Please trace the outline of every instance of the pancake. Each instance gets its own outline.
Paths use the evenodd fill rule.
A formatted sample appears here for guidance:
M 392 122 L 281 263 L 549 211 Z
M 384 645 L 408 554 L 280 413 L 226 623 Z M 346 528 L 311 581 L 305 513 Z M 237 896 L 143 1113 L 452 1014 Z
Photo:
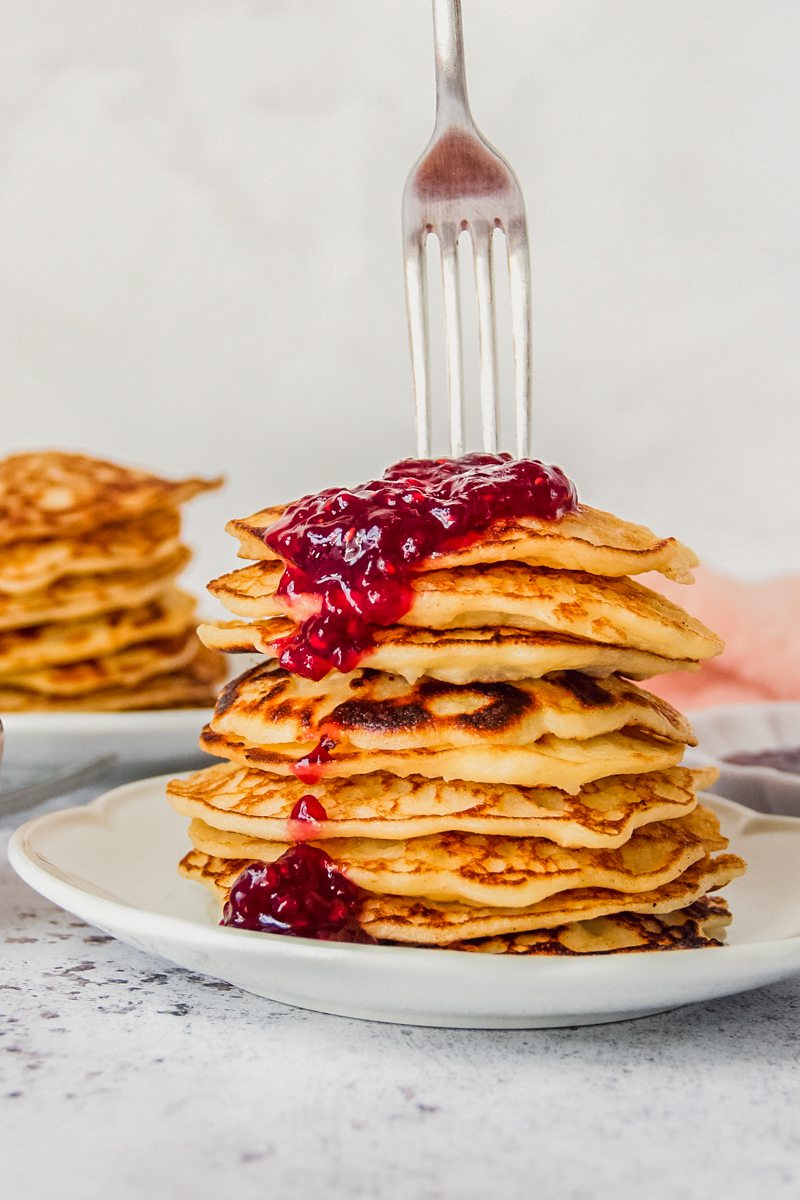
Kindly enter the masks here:
M 337 870 L 362 889 L 381 894 L 416 896 L 498 907 L 529 906 L 565 890 L 577 888 L 606 888 L 625 893 L 649 891 L 671 881 L 712 850 L 724 848 L 727 840 L 720 836 L 718 819 L 710 810 L 700 806 L 686 816 L 646 825 L 635 832 L 623 846 L 613 849 L 564 848 L 541 838 L 513 838 L 453 832 L 395 841 L 362 838 L 316 840 L 312 843 L 327 854 Z M 188 828 L 193 848 L 213 857 L 272 862 L 285 852 L 286 844 L 216 829 L 195 818 Z
M 420 898 L 368 896 L 363 907 L 359 920 L 370 936 L 383 941 L 410 942 L 417 944 L 446 945 L 469 939 L 499 936 L 557 927 L 577 920 L 591 920 L 621 912 L 655 915 L 673 912 L 695 903 L 710 891 L 724 886 L 744 871 L 744 863 L 736 855 L 723 854 L 700 859 L 680 875 L 657 888 L 633 895 L 602 888 L 589 888 L 564 891 L 527 908 L 500 909 L 453 902 L 436 902 Z M 234 880 L 220 874 L 227 883 L 223 902 Z M 216 859 L 215 863 L 223 864 L 226 860 Z
M 83 455 L 56 451 L 44 451 L 12 455 L 0 461 L 0 545 L 32 539 L 70 537 L 106 524 L 144 515 L 165 508 L 175 508 L 199 493 L 219 487 L 222 481 L 191 478 L 179 481 L 166 480 L 145 472 Z
M 375 630 L 373 646 L 366 650 L 361 660 L 362 667 L 382 670 L 414 682 L 423 675 L 456 684 L 538 678 L 555 671 L 576 670 L 600 679 L 614 673 L 639 680 L 681 669 L 695 671 L 699 664 L 689 660 L 672 660 L 625 647 L 598 644 L 565 635 L 504 628 L 444 630 L 421 630 L 399 625 Z M 280 618 L 262 622 L 231 621 L 200 624 L 197 633 L 206 646 L 228 653 L 260 653 L 276 658 L 275 643 L 297 630 L 293 622 Z
M 692 569 L 698 562 L 696 555 L 674 538 L 660 538 L 644 526 L 632 524 L 603 511 L 579 504 L 577 511 L 554 522 L 530 517 L 505 519 L 497 522 L 466 546 L 437 554 L 421 566 L 458 567 L 480 563 L 521 562 L 531 565 L 581 571 L 596 575 L 618 577 L 656 571 L 681 583 L 692 583 Z M 276 558 L 263 541 L 264 535 L 285 510 L 285 506 L 276 506 L 228 523 L 225 529 L 240 542 L 240 557 L 253 560 L 269 560 Z
M 93 529 L 72 537 L 16 542 L 4 546 L 0 559 L 0 597 L 36 591 L 67 575 L 84 575 L 135 569 L 147 565 L 154 565 L 174 556 L 180 548 L 180 515 L 176 510 L 166 509 L 132 520 Z
M 155 675 L 181 670 L 198 656 L 200 646 L 192 629 L 170 638 L 164 638 L 138 643 L 102 657 L 4 676 L 0 681 L 0 688 L 5 691 L 33 693 L 47 697 L 72 697 L 122 686 L 133 686 Z M 220 665 L 218 657 L 214 657 L 220 682 L 224 674 L 224 665 Z
M 184 667 L 148 678 L 143 681 L 76 695 L 43 696 L 19 689 L 6 687 L 4 681 L 0 679 L 0 712 L 104 712 L 185 707 L 211 707 L 223 674 L 219 657 L 201 646 L 194 659 Z
M 677 768 L 659 773 L 606 779 L 586 786 L 574 797 L 555 789 L 525 789 L 502 785 L 479 785 L 456 781 L 448 783 L 415 777 L 400 779 L 384 773 L 368 774 L 349 779 L 331 779 L 313 786 L 313 793 L 327 815 L 323 821 L 291 820 L 291 814 L 298 802 L 309 794 L 309 784 L 223 763 L 168 782 L 167 795 L 176 811 L 213 827 L 261 839 L 286 842 L 347 837 L 402 839 L 452 831 L 506 836 L 546 838 L 564 847 L 620 847 L 640 825 L 684 815 L 696 807 L 696 790 L 712 783 L 717 772 Z
M 481 745 L 525 746 L 550 733 L 560 739 L 584 739 L 632 727 L 680 743 L 694 743 L 690 725 L 672 706 L 616 675 L 604 680 L 593 680 L 577 672 L 567 672 L 536 680 L 455 685 L 424 678 L 411 685 L 401 677 L 362 669 L 346 675 L 332 673 L 320 683 L 305 679 L 268 664 L 258 664 L 229 683 L 219 697 L 211 725 L 214 732 L 228 734 L 262 747 L 280 743 L 299 744 L 302 758 L 323 737 L 333 738 L 340 746 L 374 750 L 395 749 L 426 753 L 446 748 Z
M 451 949 L 481 953 L 523 955 L 571 955 L 673 950 L 720 946 L 731 917 L 725 900 L 704 898 L 686 909 L 662 916 L 639 915 L 627 913 L 577 922 L 551 929 L 452 945 Z
M 663 596 L 631 580 L 599 577 L 580 572 L 534 568 L 516 562 L 422 572 L 412 578 L 412 604 L 398 623 L 426 629 L 474 629 L 486 627 L 516 628 L 551 632 L 616 646 L 626 646 L 669 659 L 702 660 L 721 653 L 723 643 L 710 630 Z M 260 562 L 222 576 L 208 584 L 209 590 L 235 615 L 252 619 L 288 615 L 301 621 L 320 612 L 321 597 L 293 590 L 290 600 L 276 592 L 283 571 L 280 563 Z
M 37 591 L 0 597 L 0 630 L 23 629 L 52 622 L 68 621 L 117 609 L 135 607 L 154 599 L 166 590 L 171 580 L 183 570 L 192 555 L 184 546 L 180 548 L 169 558 L 135 570 L 96 574 L 68 575 Z
M 592 781 L 614 775 L 643 773 L 668 769 L 680 763 L 684 749 L 683 743 L 663 740 L 634 731 L 623 731 L 578 741 L 561 739 L 548 735 L 527 746 L 488 745 L 429 751 L 424 749 L 386 751 L 336 748 L 329 759 L 313 766 L 315 778 L 347 777 L 383 770 L 403 778 L 413 775 L 450 781 L 455 779 L 487 783 L 503 783 L 528 787 L 555 787 L 573 794 Z M 201 733 L 200 747 L 215 756 L 284 776 L 293 776 L 307 749 L 298 743 L 263 747 L 213 730 L 208 724 Z
M 378 940 L 444 946 L 470 939 L 513 934 L 530 930 L 553 928 L 575 920 L 590 920 L 622 911 L 652 915 L 676 911 L 694 903 L 710 891 L 724 886 L 744 871 L 744 863 L 735 855 L 723 854 L 701 859 L 676 878 L 658 888 L 633 895 L 600 888 L 566 890 L 527 908 L 496 908 L 389 895 L 366 895 L 358 920 L 368 934 Z M 250 859 L 231 860 L 211 856 L 192 849 L 180 860 L 179 871 L 183 876 L 204 884 L 221 907 L 238 875 L 254 861 Z
M 156 599 L 133 608 L 114 611 L 78 620 L 0 632 L 0 677 L 49 666 L 82 661 L 113 653 L 133 644 L 184 634 L 194 622 L 195 601 L 186 594 L 172 588 Z
M 575 492 L 559 472 L 506 471 L 513 484 L 498 486 L 479 472 L 512 461 L 480 456 L 459 462 L 401 463 L 386 473 L 390 487 L 326 491 L 299 503 L 300 528 L 281 522 L 281 553 L 273 554 L 264 540 L 288 509 L 276 506 L 227 524 L 249 564 L 212 580 L 209 589 L 236 619 L 203 623 L 197 633 L 208 648 L 266 657 L 223 688 L 199 745 L 226 761 L 167 784 L 168 799 L 189 822 L 191 849 L 178 868 L 228 903 L 224 920 L 245 929 L 270 928 L 269 910 L 286 933 L 513 955 L 571 955 L 651 951 L 719 945 L 730 915 L 724 902 L 708 895 L 745 869 L 736 855 L 716 854 L 727 846 L 714 813 L 697 800 L 715 774 L 679 766 L 693 731 L 678 712 L 631 681 L 674 669 L 693 669 L 722 650 L 718 637 L 672 602 L 628 577 L 649 571 L 689 584 L 697 557 L 679 542 L 584 505 L 557 520 L 505 517 L 476 532 L 485 515 L 517 506 L 555 513 L 573 505 Z M 429 551 L 442 540 L 440 526 L 450 528 L 450 548 Z M 395 624 L 371 627 L 375 614 Z

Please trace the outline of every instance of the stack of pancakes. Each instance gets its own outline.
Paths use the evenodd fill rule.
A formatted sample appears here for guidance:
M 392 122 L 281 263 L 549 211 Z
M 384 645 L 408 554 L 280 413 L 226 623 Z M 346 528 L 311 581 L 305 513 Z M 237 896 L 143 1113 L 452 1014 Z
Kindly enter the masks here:
M 223 904 L 237 878 L 250 864 L 275 861 L 294 841 L 311 840 L 363 894 L 359 923 L 375 940 L 497 953 L 592 953 L 717 945 L 730 914 L 715 892 L 745 868 L 741 860 L 728 852 L 715 815 L 696 799 L 715 773 L 679 765 L 692 731 L 681 714 L 631 681 L 676 669 L 693 669 L 722 648 L 714 634 L 663 597 L 628 577 L 651 569 L 687 583 L 697 559 L 684 545 L 585 506 L 559 520 L 503 520 L 462 548 L 436 556 L 414 575 L 412 605 L 399 624 L 378 631 L 358 670 L 312 682 L 277 667 L 275 645 L 316 609 L 316 597 L 278 593 L 282 565 L 264 544 L 264 534 L 282 510 L 274 508 L 228 524 L 250 565 L 215 580 L 209 588 L 237 619 L 199 627 L 207 647 L 268 656 L 224 688 L 200 744 L 227 761 L 169 783 L 170 802 L 189 818 L 192 848 L 179 866 L 184 875 L 205 883 Z M 322 820 L 297 819 L 309 794 Z
M 175 580 L 191 558 L 182 542 L 179 506 L 200 492 L 219 486 L 219 480 L 172 481 L 79 454 L 43 452 L 13 455 L 0 462 L 0 711 L 103 711 L 211 704 L 224 674 L 224 657 L 203 647 L 195 634 L 195 600 L 176 587 Z

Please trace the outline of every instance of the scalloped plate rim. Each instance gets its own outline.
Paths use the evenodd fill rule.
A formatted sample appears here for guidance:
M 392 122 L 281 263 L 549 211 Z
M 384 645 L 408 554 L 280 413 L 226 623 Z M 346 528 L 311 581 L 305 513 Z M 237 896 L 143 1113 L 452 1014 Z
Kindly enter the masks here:
M 325 1012 L 402 1023 L 483 1028 L 531 1028 L 625 1019 L 765 985 L 800 971 L 800 935 L 730 945 L 721 950 L 680 950 L 661 955 L 635 952 L 580 958 L 505 958 L 467 954 L 448 950 L 322 942 L 220 928 L 209 916 L 204 920 L 149 909 L 92 889 L 90 879 L 67 871 L 42 854 L 36 842 L 60 825 L 101 824 L 114 835 L 110 823 L 123 802 L 160 803 L 168 774 L 128 783 L 103 794 L 85 806 L 63 809 L 28 821 L 12 836 L 8 857 L 18 874 L 45 897 L 132 945 L 277 1000 Z M 800 837 L 800 818 L 765 815 L 712 795 L 706 799 L 727 819 L 734 837 L 781 831 Z M 305 980 L 299 990 L 270 980 L 277 970 L 296 975 L 303 965 L 328 966 L 341 978 L 342 967 L 355 973 L 354 988 L 338 986 L 327 995 L 324 981 L 317 987 Z M 487 1002 L 456 1005 L 440 992 L 446 984 L 491 991 L 492 981 L 520 996 L 518 1005 L 506 995 L 495 1011 L 487 1011 Z M 638 979 L 651 985 L 647 1001 L 643 1006 L 629 998 L 619 1008 L 586 995 L 591 982 L 626 997 L 637 980 L 637 964 L 648 968 Z M 398 976 L 423 987 L 415 1005 L 400 1007 L 387 1001 L 386 986 L 397 986 Z M 574 990 L 576 1003 L 553 1011 L 532 986 Z M 376 975 L 382 979 L 372 1003 L 358 992 Z M 706 964 L 683 972 L 687 963 Z M 663 994 L 651 986 L 662 980 Z M 689 986 L 679 986 L 684 975 Z

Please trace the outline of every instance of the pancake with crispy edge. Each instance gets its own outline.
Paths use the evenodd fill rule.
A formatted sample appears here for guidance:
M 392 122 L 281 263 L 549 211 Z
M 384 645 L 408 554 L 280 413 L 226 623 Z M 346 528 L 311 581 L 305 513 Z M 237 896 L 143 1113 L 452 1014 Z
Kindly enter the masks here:
M 582 740 L 628 727 L 689 745 L 695 741 L 688 721 L 666 701 L 615 675 L 599 681 L 577 672 L 565 672 L 534 680 L 455 685 L 424 677 L 412 685 L 399 676 L 361 669 L 346 675 L 333 673 L 317 683 L 267 664 L 258 664 L 230 682 L 219 696 L 211 724 L 214 733 L 226 734 L 263 747 L 279 744 L 300 745 L 300 758 L 326 736 L 345 749 L 412 750 L 424 755 L 442 749 L 480 745 L 526 746 L 549 734 L 561 739 Z
M 183 669 L 198 656 L 200 645 L 193 630 L 189 629 L 173 637 L 156 639 L 135 644 L 101 657 L 3 676 L 0 680 L 0 691 L 13 694 L 18 691 L 52 697 L 69 697 L 124 686 L 136 685 L 153 676 Z M 217 669 L 220 680 L 224 674 L 224 664 Z M 209 661 L 220 661 L 213 653 Z
M 71 621 L 0 632 L 0 680 L 7 675 L 54 665 L 80 661 L 112 653 L 130 645 L 159 638 L 176 636 L 186 632 L 193 622 L 195 603 L 191 596 L 172 588 L 146 604 Z
M 0 596 L 0 630 L 22 629 L 47 623 L 73 620 L 105 612 L 144 604 L 160 595 L 189 562 L 191 554 L 186 547 L 180 547 L 172 557 L 138 569 L 92 575 L 66 576 L 37 591 L 11 596 Z
M 468 545 L 434 555 L 419 567 L 456 567 L 478 563 L 523 562 L 531 565 L 581 571 L 596 575 L 620 577 L 654 570 L 681 583 L 692 583 L 692 569 L 698 562 L 695 553 L 674 538 L 659 538 L 648 528 L 625 521 L 611 514 L 580 504 L 577 511 L 554 521 L 531 517 L 502 519 L 481 533 Z M 264 542 L 264 537 L 276 520 L 283 515 L 286 506 L 273 506 L 245 518 L 229 521 L 225 529 L 240 542 L 240 557 L 255 560 L 276 559 Z
M 671 660 L 621 646 L 603 645 L 563 635 L 514 629 L 491 628 L 429 631 L 399 625 L 374 630 L 374 644 L 364 652 L 360 666 L 400 675 L 412 683 L 424 675 L 455 684 L 537 678 L 556 671 L 577 670 L 600 679 L 616 672 L 633 679 L 644 679 L 678 669 L 696 671 L 699 663 L 687 660 Z M 280 618 L 263 622 L 225 621 L 198 625 L 198 634 L 206 646 L 228 653 L 260 653 L 274 659 L 279 652 L 275 645 L 298 629 L 291 621 Z
M 416 775 L 449 781 L 456 779 L 487 783 L 503 783 L 531 787 L 555 787 L 572 794 L 590 782 L 604 777 L 664 770 L 677 765 L 683 756 L 684 743 L 661 740 L 632 729 L 575 741 L 546 735 L 530 746 L 480 745 L 433 751 L 401 750 L 392 751 L 334 748 L 331 756 L 313 767 L 316 778 L 346 777 L 382 770 L 401 777 Z M 283 776 L 293 776 L 308 747 L 300 744 L 261 746 L 213 730 L 208 724 L 201 733 L 200 747 L 212 755 Z
M 701 623 L 660 594 L 630 579 L 598 577 L 579 572 L 533 568 L 517 562 L 422 572 L 411 578 L 411 606 L 397 623 L 427 629 L 519 628 L 554 633 L 617 646 L 626 646 L 669 659 L 703 660 L 721 653 L 722 641 Z M 233 614 L 255 620 L 284 615 L 302 621 L 320 612 L 321 597 L 293 589 L 290 598 L 277 593 L 282 571 L 281 563 L 259 562 L 212 580 L 207 589 Z
M 71 536 L 102 525 L 144 515 L 163 508 L 175 508 L 199 493 L 217 488 L 223 483 L 221 478 L 209 480 L 194 478 L 177 481 L 163 479 L 143 471 L 83 455 L 57 451 L 40 451 L 13 455 L 0 461 L 0 545 L 31 539 Z
M 670 951 L 675 950 L 720 947 L 731 919 L 729 910 L 724 899 L 704 897 L 686 909 L 661 916 L 621 913 L 588 921 L 577 921 L 557 928 L 451 945 L 450 949 L 492 954 L 565 956 Z
M 223 675 L 224 665 L 214 653 L 200 646 L 198 652 L 188 664 L 178 669 L 151 676 L 141 681 L 76 695 L 46 696 L 4 686 L 4 681 L 0 680 L 0 711 L 13 712 L 106 712 L 188 707 L 208 708 L 212 704 Z
M 180 515 L 177 510 L 167 509 L 154 512 L 139 518 L 93 529 L 72 537 L 17 542 L 5 545 L 0 556 L 0 595 L 24 593 L 38 590 L 67 575 L 82 575 L 134 569 L 144 564 L 152 565 L 174 556 L 180 547 Z
M 685 816 L 642 826 L 620 848 L 565 848 L 543 838 L 495 836 L 452 832 L 391 841 L 357 837 L 312 842 L 329 856 L 335 868 L 363 890 L 380 894 L 418 896 L 495 907 L 526 907 L 568 889 L 601 887 L 627 893 L 645 892 L 671 881 L 712 850 L 723 849 L 728 841 L 719 832 L 719 821 L 711 810 L 700 806 Z M 286 844 L 212 828 L 196 818 L 189 823 L 189 838 L 194 848 L 212 857 L 272 862 L 286 852 Z
M 365 931 L 376 940 L 444 946 L 466 940 L 556 927 L 575 920 L 589 920 L 623 911 L 652 914 L 672 912 L 687 906 L 708 893 L 725 886 L 744 871 L 744 864 L 738 856 L 726 853 L 700 859 L 675 878 L 657 888 L 633 894 L 602 888 L 567 889 L 527 907 L 491 907 L 455 901 L 436 901 L 428 898 L 364 893 L 358 919 Z M 181 874 L 202 884 L 210 891 L 220 906 L 224 904 L 234 883 L 247 867 L 258 864 L 254 859 L 224 859 L 191 849 L 178 864 Z
M 413 777 L 404 780 L 384 773 L 330 780 L 313 785 L 313 794 L 327 814 L 324 820 L 300 820 L 290 817 L 297 804 L 309 794 L 310 786 L 296 779 L 284 779 L 259 771 L 221 763 L 167 783 L 167 796 L 176 811 L 213 827 L 266 840 L 289 842 L 349 837 L 404 839 L 449 831 L 523 837 L 542 837 L 564 846 L 592 848 L 621 846 L 643 824 L 685 815 L 697 805 L 696 790 L 709 786 L 717 776 L 715 769 L 695 770 L 680 768 L 638 776 L 616 777 L 589 784 L 573 797 L 557 789 L 525 789 L 504 785 L 478 785 L 457 781 L 449 783 Z

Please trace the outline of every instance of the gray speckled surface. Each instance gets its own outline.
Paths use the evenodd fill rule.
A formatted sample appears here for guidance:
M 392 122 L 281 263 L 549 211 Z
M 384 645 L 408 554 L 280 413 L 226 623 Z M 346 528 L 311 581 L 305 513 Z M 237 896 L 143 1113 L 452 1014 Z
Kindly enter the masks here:
M 796 1200 L 800 1184 L 800 978 L 771 988 L 637 1022 L 542 1032 L 487 1032 L 419 1029 L 355 1022 L 282 1007 L 145 956 L 93 930 L 30 891 L 3 861 L 0 877 L 0 1078 L 2 1194 L 17 1200 L 54 1196 L 71 1199 L 248 1195 L 335 1200 L 533 1197 L 543 1200 L 712 1197 Z M 3 822 L 3 847 L 18 818 Z

